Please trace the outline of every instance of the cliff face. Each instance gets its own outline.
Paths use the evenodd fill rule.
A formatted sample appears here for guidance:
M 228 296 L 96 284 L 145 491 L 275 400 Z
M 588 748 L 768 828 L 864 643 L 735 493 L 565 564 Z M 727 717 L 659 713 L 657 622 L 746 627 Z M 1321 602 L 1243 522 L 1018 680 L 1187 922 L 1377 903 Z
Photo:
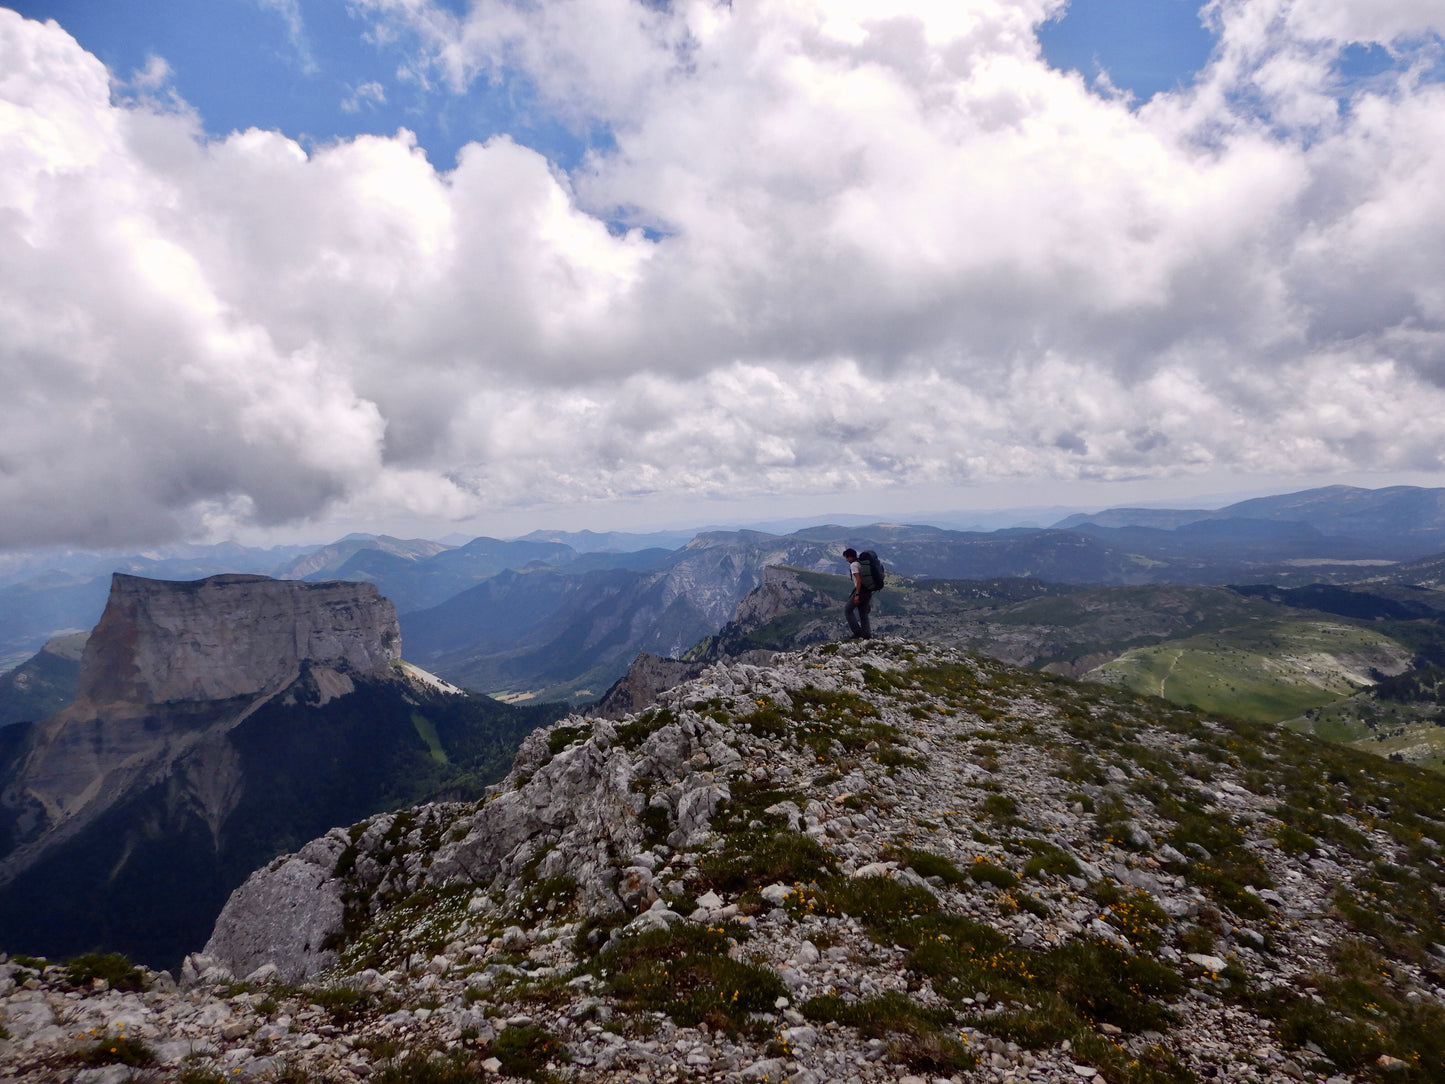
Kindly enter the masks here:
M 297 678 L 302 662 L 348 674 L 374 671 L 400 658 L 400 636 L 394 609 L 372 584 L 280 581 L 258 576 L 224 575 L 188 582 L 158 581 L 116 573 L 107 606 L 82 656 L 77 706 L 95 712 L 110 704 L 157 705 L 175 701 L 214 701 L 273 692 Z
M 279 582 L 256 576 L 225 575 L 194 582 L 168 582 L 116 574 L 105 612 L 81 654 L 76 702 L 33 727 L 10 764 L 0 766 L 0 886 L 8 882 L 133 793 L 166 779 L 204 779 L 205 786 L 179 787 L 177 802 L 194 806 L 205 821 L 218 824 L 230 813 L 239 789 L 236 781 L 216 778 L 215 764 L 229 763 L 224 734 L 272 698 L 294 687 L 304 672 L 315 701 L 349 692 L 355 676 L 380 671 L 399 658 L 400 639 L 394 610 L 372 584 Z
M 293 582 L 229 574 L 187 584 L 116 575 L 107 609 L 85 648 L 75 703 L 45 721 L 9 728 L 24 735 L 0 753 L 0 946 L 9 951 L 62 956 L 103 944 L 150 962 L 172 964 L 202 940 L 226 896 L 250 870 L 299 840 L 394 804 L 442 792 L 466 796 L 504 770 L 524 732 L 556 715 L 514 709 L 465 693 L 399 661 L 400 639 L 393 607 L 371 584 Z

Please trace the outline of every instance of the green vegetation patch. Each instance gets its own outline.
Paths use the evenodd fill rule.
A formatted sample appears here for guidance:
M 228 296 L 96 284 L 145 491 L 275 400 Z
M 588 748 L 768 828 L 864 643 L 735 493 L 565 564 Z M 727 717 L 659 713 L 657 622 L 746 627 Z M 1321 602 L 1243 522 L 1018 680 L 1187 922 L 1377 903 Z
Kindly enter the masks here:
M 785 827 L 786 819 L 781 815 L 766 812 L 770 807 L 791 800 L 801 809 L 807 803 L 807 797 L 801 791 L 778 789 L 768 784 L 741 779 L 729 782 L 729 798 L 713 816 L 710 825 L 713 831 L 721 835 L 748 830 L 756 823 L 764 827 L 777 829 Z
M 881 877 L 834 879 L 805 890 L 786 904 L 796 914 L 848 915 L 862 923 L 876 943 L 903 946 L 907 969 L 930 980 L 934 989 L 954 1006 L 955 1014 L 980 991 L 1005 1008 L 1000 1013 L 936 1016 L 893 1002 L 896 1029 L 940 1028 L 955 1018 L 1030 1047 L 1052 1046 L 1065 1039 L 1081 1044 L 1106 1023 L 1127 1032 L 1162 1030 L 1177 1022 L 1167 1003 L 1185 988 L 1181 976 L 1152 955 L 1169 920 L 1140 894 L 1121 894 L 1115 903 L 1119 925 L 1133 935 L 1138 947 L 1133 952 L 1109 941 L 1077 940 L 1046 950 L 1022 948 L 991 926 L 942 911 L 930 892 Z M 1089 1056 L 1096 1065 L 1134 1074 L 1120 1078 L 1141 1081 L 1188 1080 L 1188 1076 L 1166 1052 L 1158 1051 L 1147 1061 L 1122 1057 L 1120 1050 L 1106 1043 Z M 836 998 L 810 1002 L 813 1018 L 845 1020 L 845 1013 L 865 1010 L 843 1008 Z
M 435 724 L 425 716 L 418 712 L 412 712 L 410 718 L 412 724 L 418 735 L 427 747 L 429 755 L 435 763 L 445 766 L 450 763 L 443 747 Z
M 933 853 L 905 846 L 897 849 L 896 854 L 902 864 L 913 869 L 917 874 L 925 878 L 937 877 L 947 884 L 956 886 L 967 883 L 968 876 L 960 870 L 948 859 Z
M 343 893 L 344 927 L 334 947 L 343 948 L 341 962 L 343 970 L 353 972 L 372 967 L 382 969 L 399 965 L 415 952 L 431 957 L 443 951 L 458 926 L 465 920 L 473 889 L 471 885 L 455 885 L 442 888 L 426 887 L 401 898 L 383 891 L 376 894 L 376 902 L 383 904 L 373 918 L 370 908 L 373 896 L 364 888 Z
M 827 878 L 837 871 L 836 859 L 812 838 L 800 833 L 784 830 L 759 830 L 743 832 L 728 836 L 723 851 L 703 857 L 698 866 L 709 884 L 720 891 L 734 893 L 761 888 L 773 883 L 804 884 Z
M 1082 873 L 1077 860 L 1057 846 L 1044 840 L 1036 839 L 1020 840 L 1019 846 L 1032 853 L 1025 861 L 1023 868 L 1024 876 L 1041 880 L 1049 878 L 1079 877 Z
M 446 1055 L 431 1050 L 413 1050 L 400 1059 L 392 1058 L 369 1078 L 372 1084 L 478 1084 L 485 1076 L 461 1053 Z M 528 1075 L 523 1073 L 513 1073 L 519 1076 Z
M 621 725 L 616 728 L 617 743 L 631 750 L 637 748 L 649 737 L 666 726 L 676 722 L 678 717 L 670 710 L 653 707 L 646 710 L 638 715 L 630 722 Z
M 1255 1008 L 1276 1020 L 1282 1039 L 1293 1048 L 1315 1043 L 1339 1069 L 1377 1076 L 1382 1054 L 1404 1063 L 1383 1075 L 1391 1081 L 1420 1082 L 1445 1080 L 1445 1009 L 1423 998 L 1411 999 L 1398 969 L 1362 940 L 1352 940 L 1335 947 L 1331 973 L 1308 976 L 1305 993 L 1280 987 L 1255 999 Z
M 1099 1024 L 1110 1024 L 1126 1032 L 1161 1031 L 1177 1022 L 1177 1016 L 1163 1003 L 1181 993 L 1185 982 L 1174 970 L 1145 952 L 1129 952 L 1113 942 L 1097 940 L 1076 940 L 1034 956 L 1030 1000 L 1022 1006 L 979 1022 L 993 1033 L 1031 1047 L 1052 1045 L 1082 1032 L 1095 1032 Z
M 1009 870 L 992 862 L 981 855 L 975 857 L 968 870 L 968 876 L 976 883 L 989 885 L 1001 889 L 1009 889 L 1018 884 L 1019 878 Z
M 590 736 L 593 728 L 583 725 L 557 725 L 548 736 L 548 750 L 551 755 L 555 756 L 577 740 Z
M 146 989 L 144 970 L 132 964 L 128 957 L 120 953 L 87 953 L 72 959 L 66 963 L 65 981 L 71 986 L 79 988 L 89 987 L 98 979 L 104 980 L 111 989 L 140 992 Z
M 890 991 L 873 998 L 850 1002 L 833 995 L 813 997 L 802 1005 L 801 1011 L 808 1019 L 822 1023 L 832 1022 L 856 1028 L 864 1037 L 888 1039 L 891 1060 L 900 1061 L 919 1071 L 948 1072 L 976 1067 L 977 1058 L 961 1041 L 946 1031 L 952 1014 L 945 1010 L 926 1010 L 899 992 Z
M 146 1066 L 154 1061 L 154 1052 L 137 1036 L 118 1032 L 103 1036 L 93 1044 L 81 1050 L 77 1057 L 81 1063 L 90 1066 L 102 1066 L 118 1064 L 136 1067 Z
M 354 1022 L 373 1010 L 381 1008 L 383 1004 L 375 995 L 344 985 L 307 988 L 304 995 L 311 1003 L 328 1012 L 334 1025 L 342 1025 Z M 395 1008 L 394 1002 L 388 1001 L 386 1007 Z
M 1162 946 L 1171 923 L 1170 918 L 1149 893 L 1135 889 L 1127 889 L 1108 881 L 1101 881 L 1092 886 L 1092 894 L 1105 908 L 1104 920 L 1117 929 L 1133 945 L 1155 952 Z
M 1190 860 L 1176 868 L 1218 904 L 1227 907 L 1240 917 L 1263 918 L 1269 914 L 1268 906 L 1247 888 L 1263 889 L 1273 886 L 1273 881 L 1258 856 L 1246 846 L 1247 834 L 1243 826 L 1196 803 L 1191 795 L 1170 795 L 1162 799 L 1155 809 L 1175 822 L 1165 840 Z
M 501 1063 L 501 1071 L 510 1076 L 536 1080 L 546 1080 L 550 1075 L 549 1065 L 568 1062 L 570 1058 L 563 1043 L 544 1027 L 531 1024 L 506 1028 L 490 1043 L 490 1051 Z M 410 1077 L 406 1084 L 417 1084 Z
M 1263 722 L 1280 722 L 1354 694 L 1359 685 L 1349 677 L 1364 664 L 1389 668 L 1408 655 L 1399 643 L 1375 629 L 1341 619 L 1258 622 L 1129 651 L 1090 673 L 1100 679 L 1119 683 L 1130 689 L 1216 713 L 1228 714 Z
M 599 954 L 590 966 L 606 980 L 609 991 L 630 1011 L 666 1011 L 677 1023 L 690 1027 L 706 1021 L 710 1026 L 736 1033 L 747 1025 L 749 1013 L 772 1011 L 775 1001 L 788 992 L 772 969 L 734 958 L 729 954 L 736 942 L 732 931 L 679 922 L 667 929 L 655 930 L 620 940 Z

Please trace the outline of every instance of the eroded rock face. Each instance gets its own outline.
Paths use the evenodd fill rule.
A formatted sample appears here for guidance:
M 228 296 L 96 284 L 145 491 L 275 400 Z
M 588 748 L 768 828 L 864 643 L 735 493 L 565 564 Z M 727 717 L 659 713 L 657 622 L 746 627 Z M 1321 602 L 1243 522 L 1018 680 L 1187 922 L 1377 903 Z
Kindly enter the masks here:
M 641 652 L 634 660 L 627 673 L 613 685 L 593 709 L 596 715 L 604 718 L 615 719 L 640 711 L 653 702 L 660 693 L 700 674 L 707 667 L 705 662 L 662 658 L 647 652 Z
M 294 983 L 336 962 L 337 956 L 330 939 L 342 924 L 344 910 L 340 881 L 334 875 L 337 863 L 347 844 L 343 831 L 335 830 L 254 875 L 232 894 L 218 920 L 205 954 L 221 958 L 237 977 L 246 976 L 262 965 L 274 964 L 280 981 Z
M 662 658 L 644 651 L 635 658 L 627 674 L 620 678 L 591 710 L 600 717 L 615 719 L 643 710 L 663 692 L 700 675 L 708 667 L 723 661 L 765 665 L 773 658 L 773 651 L 752 646 L 749 635 L 787 611 L 808 610 L 824 615 L 831 610 L 841 628 L 841 608 L 826 595 L 802 582 L 794 568 L 770 566 L 763 569 L 761 584 L 741 599 L 731 621 L 707 643 L 705 650 L 686 659 Z M 800 642 L 828 638 L 830 633 L 820 632 L 800 638 Z
M 227 732 L 272 697 L 295 686 L 302 675 L 324 700 L 351 690 L 351 676 L 385 671 L 400 656 L 400 635 L 393 606 L 370 584 L 279 581 L 257 576 L 225 575 L 192 582 L 158 581 L 116 573 L 106 610 L 82 652 L 77 697 L 71 706 L 35 726 L 0 790 L 1 847 L 8 835 L 8 853 L 0 854 L 0 886 L 36 862 L 52 843 L 71 836 L 134 790 L 168 778 L 201 780 L 193 794 L 208 821 L 218 825 L 233 807 L 239 784 L 223 770 L 234 758 L 224 744 Z
M 315 584 L 245 575 L 223 575 L 197 581 L 159 581 L 116 573 L 107 607 L 82 656 L 77 706 L 96 710 L 113 703 L 155 705 L 176 701 L 211 701 L 269 693 L 296 679 L 301 662 L 344 672 L 372 672 L 400 658 L 400 635 L 393 605 L 371 584 L 334 582 Z

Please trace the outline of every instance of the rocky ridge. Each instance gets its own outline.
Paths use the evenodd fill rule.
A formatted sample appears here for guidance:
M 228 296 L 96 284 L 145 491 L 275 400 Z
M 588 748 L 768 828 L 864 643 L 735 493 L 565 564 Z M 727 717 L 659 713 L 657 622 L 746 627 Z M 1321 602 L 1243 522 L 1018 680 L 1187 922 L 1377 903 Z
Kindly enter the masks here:
M 150 973 L 129 993 L 33 960 L 0 964 L 0 1074 L 19 1080 L 121 1081 L 118 1051 L 132 1051 L 139 1079 L 405 1080 L 505 1076 L 587 1081 L 690 1080 L 862 1084 L 880 1081 L 1427 1081 L 1445 1077 L 1442 783 L 1414 770 L 1280 733 L 901 640 L 811 648 L 764 665 L 718 664 L 620 721 L 576 715 L 525 740 L 511 775 L 481 802 L 423 806 L 337 829 L 256 873 L 230 900 L 204 953 L 189 957 L 178 981 Z

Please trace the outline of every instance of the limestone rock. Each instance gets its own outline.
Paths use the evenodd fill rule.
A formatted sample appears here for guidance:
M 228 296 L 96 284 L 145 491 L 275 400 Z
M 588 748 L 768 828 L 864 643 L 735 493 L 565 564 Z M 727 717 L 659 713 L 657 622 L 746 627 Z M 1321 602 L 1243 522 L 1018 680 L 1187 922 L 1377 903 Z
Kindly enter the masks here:
M 255 977 L 263 968 L 281 982 L 295 983 L 337 962 L 333 940 L 340 931 L 344 913 L 340 882 L 334 872 L 348 841 L 339 829 L 307 845 L 302 850 L 253 874 L 227 901 L 203 952 L 236 974 Z
M 16 848 L 0 858 L 0 886 L 39 860 L 47 848 L 74 835 L 129 793 L 175 775 L 182 764 L 206 820 L 216 829 L 236 801 L 232 750 L 215 742 L 268 699 L 304 679 L 308 695 L 319 703 L 352 690 L 352 676 L 385 670 L 400 658 L 400 635 L 394 608 L 371 584 L 341 583 L 311 584 L 244 575 L 223 575 L 192 582 L 158 581 L 117 573 L 104 614 L 83 648 L 75 703 L 34 727 L 0 800 Z
M 313 584 L 245 575 L 222 575 L 196 581 L 160 581 L 116 573 L 107 606 L 83 653 L 76 707 L 96 713 L 109 704 L 156 705 L 174 701 L 216 701 L 273 692 L 295 679 L 301 661 L 341 672 L 372 672 L 400 658 L 400 636 L 394 608 L 372 584 L 339 582 Z

